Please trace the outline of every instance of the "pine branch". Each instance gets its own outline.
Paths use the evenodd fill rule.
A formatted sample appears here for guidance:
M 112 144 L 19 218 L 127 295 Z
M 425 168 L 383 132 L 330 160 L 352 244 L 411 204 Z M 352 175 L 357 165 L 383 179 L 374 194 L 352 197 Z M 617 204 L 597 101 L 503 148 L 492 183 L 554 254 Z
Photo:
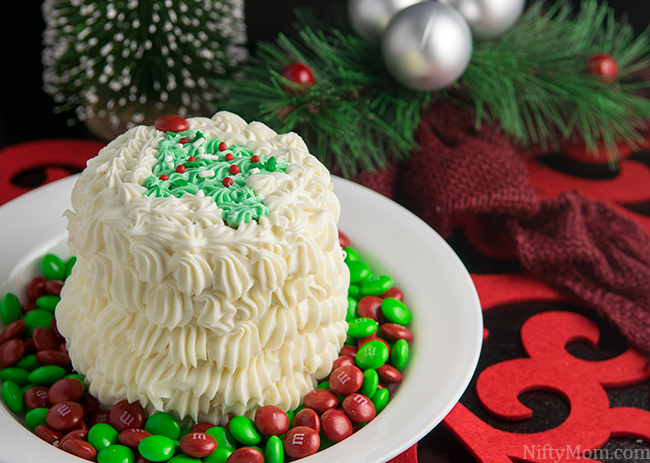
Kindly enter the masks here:
M 616 154 L 616 142 L 625 142 L 633 145 L 642 141 L 641 132 L 650 116 L 650 101 L 640 96 L 639 92 L 648 87 L 648 83 L 636 82 L 632 79 L 641 70 L 650 66 L 650 29 L 635 39 L 632 27 L 624 22 L 615 20 L 613 9 L 597 0 L 583 0 L 580 10 L 576 15 L 568 1 L 560 0 L 546 9 L 546 4 L 540 1 L 532 5 L 512 30 L 498 38 L 476 43 L 470 65 L 458 85 L 470 98 L 476 109 L 477 128 L 485 121 L 498 121 L 508 135 L 524 145 L 541 145 L 543 149 L 557 148 L 559 141 L 576 135 L 585 141 L 588 148 L 595 152 L 597 142 L 602 140 L 612 153 Z M 609 83 L 585 72 L 589 58 L 600 53 L 612 54 L 619 66 L 618 82 Z

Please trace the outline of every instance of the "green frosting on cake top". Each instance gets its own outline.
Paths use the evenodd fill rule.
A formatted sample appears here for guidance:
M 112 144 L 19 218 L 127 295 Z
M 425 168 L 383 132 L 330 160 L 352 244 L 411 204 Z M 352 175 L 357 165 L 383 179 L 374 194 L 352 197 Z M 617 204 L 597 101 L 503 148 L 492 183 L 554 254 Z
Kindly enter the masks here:
M 198 130 L 188 130 L 180 133 L 168 132 L 166 138 L 160 142 L 156 165 L 152 169 L 153 174 L 145 182 L 145 196 L 156 197 L 164 197 L 173 196 L 179 198 L 186 194 L 196 194 L 200 191 L 212 199 L 223 212 L 221 218 L 232 228 L 270 214 L 268 209 L 252 188 L 247 186 L 246 179 L 256 173 L 267 173 L 286 170 L 289 165 L 287 161 L 278 161 L 272 156 L 256 155 L 245 147 L 235 145 L 227 147 L 223 140 L 210 138 Z

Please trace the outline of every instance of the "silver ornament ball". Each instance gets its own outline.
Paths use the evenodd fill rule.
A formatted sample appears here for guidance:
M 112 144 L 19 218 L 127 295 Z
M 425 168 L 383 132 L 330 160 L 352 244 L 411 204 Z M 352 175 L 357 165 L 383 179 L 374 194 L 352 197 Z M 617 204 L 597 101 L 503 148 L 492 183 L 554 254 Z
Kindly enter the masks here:
M 525 6 L 525 0 L 439 0 L 440 3 L 454 7 L 463 15 L 471 27 L 474 37 L 480 39 L 491 38 L 499 36 L 506 32 L 514 25 L 521 15 Z
M 388 25 L 392 17 L 398 12 L 414 4 L 424 1 L 425 0 L 348 0 L 348 14 L 352 24 L 356 27 L 367 40 L 376 44 L 380 43 L 381 36 Z
M 398 81 L 408 88 L 421 91 L 433 91 L 447 87 L 453 83 L 462 75 L 469 64 L 472 52 L 472 34 L 466 21 L 460 13 L 452 7 L 431 1 L 427 1 L 410 6 L 395 15 L 384 33 L 382 41 L 382 51 L 384 63 L 390 74 Z

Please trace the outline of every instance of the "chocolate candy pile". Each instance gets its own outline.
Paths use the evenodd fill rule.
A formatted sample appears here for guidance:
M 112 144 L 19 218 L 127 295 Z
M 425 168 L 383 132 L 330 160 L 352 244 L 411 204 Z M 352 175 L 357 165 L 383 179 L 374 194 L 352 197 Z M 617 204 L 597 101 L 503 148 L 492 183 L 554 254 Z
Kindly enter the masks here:
M 410 321 L 410 313 L 391 277 L 375 275 L 351 246 L 346 236 L 340 233 L 340 242 L 345 251 L 350 274 L 347 320 L 349 324 L 348 338 L 329 376 L 303 398 L 303 406 L 287 413 L 273 404 L 258 408 L 253 420 L 242 416 L 233 417 L 225 427 L 203 422 L 184 427 L 171 413 L 159 412 L 148 417 L 139 403 L 119 402 L 107 410 L 101 409 L 97 399 L 87 393 L 83 377 L 73 372 L 63 336 L 57 331 L 54 313 L 62 287 L 74 264 L 74 257 L 67 262 L 49 253 L 41 261 L 42 277 L 36 277 L 27 285 L 25 302 L 21 303 L 16 295 L 8 293 L 0 301 L 0 316 L 6 326 L 0 333 L 0 376 L 3 400 L 12 413 L 25 413 L 25 423 L 38 437 L 73 455 L 101 463 L 137 463 L 158 462 L 181 463 L 281 463 L 288 459 L 303 458 L 343 440 L 373 419 L 386 405 L 397 384 L 402 380 L 401 371 L 407 363 L 412 334 L 406 326 Z

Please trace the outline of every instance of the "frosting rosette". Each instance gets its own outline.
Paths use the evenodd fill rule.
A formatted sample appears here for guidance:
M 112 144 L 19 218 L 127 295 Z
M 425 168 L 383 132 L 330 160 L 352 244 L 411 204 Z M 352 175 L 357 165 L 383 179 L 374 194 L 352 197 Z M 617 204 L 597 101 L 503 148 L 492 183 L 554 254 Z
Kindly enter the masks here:
M 295 409 L 320 378 L 327 376 L 346 338 L 347 290 L 350 276 L 338 240 L 337 224 L 340 207 L 327 169 L 312 155 L 297 134 L 278 134 L 259 122 L 249 123 L 229 112 L 219 112 L 212 118 L 188 118 L 189 129 L 182 133 L 166 133 L 149 126 L 137 126 L 118 137 L 91 159 L 72 191 L 72 210 L 67 211 L 69 247 L 77 262 L 63 289 L 56 313 L 58 328 L 64 336 L 74 368 L 87 377 L 90 392 L 107 405 L 121 400 L 138 401 L 150 410 L 164 410 L 197 420 L 223 423 L 234 414 L 250 416 L 260 405 L 275 404 L 286 410 Z

